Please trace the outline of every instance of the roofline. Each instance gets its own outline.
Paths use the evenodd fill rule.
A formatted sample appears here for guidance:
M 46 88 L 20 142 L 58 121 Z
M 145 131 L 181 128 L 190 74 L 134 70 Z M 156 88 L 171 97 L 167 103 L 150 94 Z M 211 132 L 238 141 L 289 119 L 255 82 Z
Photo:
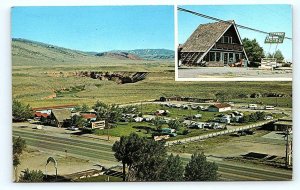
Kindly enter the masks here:
M 217 41 L 221 40 L 220 39 L 232 25 L 234 23 L 230 23 L 232 24 L 228 26 L 227 29 L 224 30 L 224 31 L 217 39 L 209 49 L 205 52 L 203 54 L 197 61 L 197 63 L 201 62 L 198 60 L 202 60 L 212 48 L 213 48 Z
M 240 42 L 243 47 L 243 51 L 248 62 L 248 57 L 245 51 L 242 40 L 241 39 L 240 35 L 236 27 L 236 25 L 234 22 L 233 26 L 234 24 L 234 29 L 235 29 L 238 36 Z
M 229 27 L 227 27 L 226 31 L 225 29 L 221 36 L 219 36 L 212 46 L 205 52 L 204 51 L 203 55 L 198 59 L 197 63 L 201 62 L 199 60 L 202 60 L 207 54 L 214 46 L 227 31 L 232 25 L 233 25 L 236 32 L 241 45 L 242 45 L 243 49 L 243 51 L 248 62 L 248 57 L 243 46 L 243 44 L 239 33 L 235 25 L 234 20 L 232 24 L 231 22 L 231 26 L 230 24 Z M 228 23 L 227 21 L 226 23 Z

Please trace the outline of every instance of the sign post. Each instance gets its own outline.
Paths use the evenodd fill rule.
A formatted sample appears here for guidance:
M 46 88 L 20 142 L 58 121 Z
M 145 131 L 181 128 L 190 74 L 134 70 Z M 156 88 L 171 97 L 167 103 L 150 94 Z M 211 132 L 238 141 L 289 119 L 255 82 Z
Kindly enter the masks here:
M 273 54 L 273 59 L 275 56 L 275 52 L 276 54 L 277 48 L 279 43 L 283 43 L 285 36 L 285 32 L 271 32 L 265 39 L 265 43 L 268 44 L 270 44 L 269 53 L 270 53 L 271 46 L 272 44 L 276 44 L 275 50 Z M 276 64 L 277 66 L 277 63 Z

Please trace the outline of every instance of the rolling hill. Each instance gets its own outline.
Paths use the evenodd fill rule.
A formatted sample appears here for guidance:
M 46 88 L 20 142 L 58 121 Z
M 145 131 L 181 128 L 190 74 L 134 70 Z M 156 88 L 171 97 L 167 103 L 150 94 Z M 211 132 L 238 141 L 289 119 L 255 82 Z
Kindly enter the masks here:
M 160 60 L 164 59 L 169 60 L 174 59 L 174 52 L 173 50 L 161 49 L 137 49 L 133 50 L 116 50 L 107 52 L 103 52 L 95 55 L 100 56 L 112 56 L 127 57 L 131 59 L 135 59 L 152 60 Z
M 118 51 L 113 51 L 100 53 L 79 51 L 66 48 L 43 43 L 29 40 L 13 38 L 12 41 L 12 53 L 13 65 L 29 65 L 44 64 L 46 65 L 50 63 L 54 65 L 69 64 L 105 64 L 118 62 L 119 63 L 126 63 L 126 61 L 138 61 L 165 60 L 170 58 L 168 57 L 174 57 L 174 51 L 170 50 L 160 50 L 146 49 L 140 50 Z

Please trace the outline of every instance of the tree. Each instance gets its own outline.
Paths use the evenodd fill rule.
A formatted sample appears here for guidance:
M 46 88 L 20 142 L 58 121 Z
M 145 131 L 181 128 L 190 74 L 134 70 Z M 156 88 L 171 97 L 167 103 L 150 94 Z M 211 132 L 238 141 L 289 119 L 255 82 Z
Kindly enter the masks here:
M 79 115 L 75 115 L 73 116 L 72 117 L 72 125 L 76 126 L 80 128 L 82 128 L 86 126 L 87 125 L 87 121 L 81 116 Z
M 266 115 L 265 112 L 256 112 L 257 118 L 260 122 L 261 121 L 264 120 Z
M 122 109 L 122 113 L 125 114 L 137 114 L 139 111 L 138 107 L 133 105 L 127 105 L 129 106 L 125 106 L 120 109 Z
M 113 105 L 108 106 L 107 114 L 106 117 L 109 123 L 114 123 L 120 121 L 122 113 L 122 109 L 117 105 L 115 104 L 111 104 Z
M 19 158 L 22 153 L 26 147 L 26 141 L 20 137 L 16 138 L 14 136 L 13 141 L 13 165 L 16 177 L 15 175 L 15 178 L 16 182 L 18 180 L 17 177 L 18 177 L 17 174 L 18 167 L 20 164 L 20 160 Z
M 97 101 L 93 108 L 96 111 L 97 115 L 97 120 L 105 119 L 110 123 L 114 123 L 120 120 L 122 112 L 122 109 L 117 105 L 116 104 L 108 105 L 102 102 Z
M 251 40 L 247 38 L 245 38 L 242 40 L 245 51 L 250 62 L 250 65 L 253 65 L 254 62 L 260 62 L 261 60 L 265 55 L 264 56 L 264 51 L 263 49 L 256 40 L 256 39 Z
M 31 108 L 29 104 L 27 105 L 26 105 L 15 99 L 13 99 L 12 110 L 13 120 L 16 121 L 24 121 L 28 119 L 33 117 L 32 109 Z
M 90 108 L 87 104 L 83 104 L 81 107 L 81 111 L 83 112 L 87 112 L 91 109 Z
M 200 154 L 196 154 L 196 153 L 191 156 L 191 160 L 190 161 L 186 166 L 185 171 L 185 175 L 184 177 L 186 181 L 216 181 L 218 178 L 217 172 L 218 168 L 217 164 L 210 162 L 209 163 L 206 159 L 206 157 L 203 152 Z
M 256 122 L 258 119 L 256 112 L 255 113 L 251 113 L 249 116 L 249 121 L 252 122 Z
M 21 155 L 23 151 L 26 147 L 26 141 L 19 136 L 20 137 L 16 138 L 14 136 L 13 141 L 13 152 L 14 156 L 16 154 Z
M 20 182 L 43 182 L 44 175 L 42 171 L 40 170 L 31 170 L 31 172 L 28 168 L 23 172 L 24 173 L 20 175 Z
M 183 164 L 179 156 L 177 155 L 175 156 L 172 154 L 168 156 L 167 160 L 166 160 L 161 173 L 160 180 L 163 181 L 181 181 L 183 180 L 184 168 Z
M 273 58 L 273 57 L 277 59 L 277 62 L 283 62 L 284 58 L 284 57 L 281 51 L 280 50 L 276 50 L 276 52 L 272 54 L 270 53 L 267 54 L 267 58 Z
M 155 127 L 156 125 L 157 130 L 159 130 L 163 127 L 162 126 L 165 122 L 163 118 L 161 117 L 155 117 L 152 121 L 152 123 Z
M 123 168 L 123 181 L 130 180 L 126 175 L 126 165 L 131 172 L 132 166 L 139 158 L 141 153 L 141 147 L 143 147 L 145 139 L 141 138 L 135 133 L 132 133 L 128 136 L 122 136 L 119 141 L 116 141 L 113 146 L 112 149 L 115 153 L 114 155 L 117 160 L 122 162 Z
M 284 58 L 284 57 L 281 51 L 279 50 L 277 50 L 274 55 L 274 58 L 278 59 L 277 60 L 277 62 L 283 62 Z
M 156 181 L 160 180 L 161 173 L 163 172 L 163 168 L 165 161 L 166 155 L 166 150 L 164 142 L 157 142 L 152 139 L 147 139 L 144 137 L 139 137 L 136 133 L 132 133 L 128 136 L 121 136 L 120 141 L 116 141 L 111 149 L 115 152 L 115 157 L 118 161 L 122 162 L 123 168 L 123 181 L 131 181 L 135 180 L 140 181 Z M 126 175 L 126 166 L 128 171 Z
M 133 166 L 134 175 L 137 181 L 157 181 L 161 180 L 161 174 L 166 171 L 164 171 L 164 165 L 165 159 L 167 155 L 165 146 L 165 142 L 155 141 L 152 139 L 145 139 L 144 144 L 141 148 L 141 152 L 137 162 L 134 163 Z
M 171 128 L 176 130 L 177 131 L 183 126 L 182 122 L 180 120 L 176 119 L 175 120 L 171 120 L 168 122 L 168 126 Z
M 92 108 L 96 111 L 97 115 L 97 120 L 105 119 L 107 114 L 108 106 L 107 104 L 103 103 L 104 102 L 97 101 L 93 107 Z

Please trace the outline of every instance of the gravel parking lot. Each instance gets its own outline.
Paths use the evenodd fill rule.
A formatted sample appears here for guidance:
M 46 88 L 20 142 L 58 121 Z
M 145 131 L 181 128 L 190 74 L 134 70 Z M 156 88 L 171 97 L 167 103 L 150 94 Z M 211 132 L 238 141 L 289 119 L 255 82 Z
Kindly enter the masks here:
M 178 78 L 203 78 L 207 79 L 216 78 L 250 78 L 277 79 L 275 80 L 287 78 L 292 78 L 292 69 L 280 70 L 264 70 L 251 68 L 237 67 L 180 67 L 178 70 Z

